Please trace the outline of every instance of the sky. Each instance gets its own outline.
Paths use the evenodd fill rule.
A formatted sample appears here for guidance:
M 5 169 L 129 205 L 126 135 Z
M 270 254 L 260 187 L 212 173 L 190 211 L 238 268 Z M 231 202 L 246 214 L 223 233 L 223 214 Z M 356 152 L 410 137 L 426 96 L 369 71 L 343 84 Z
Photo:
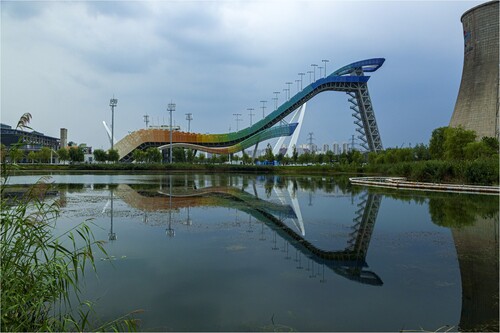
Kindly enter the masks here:
M 322 65 L 325 58 L 328 73 L 350 63 L 369 58 L 386 58 L 385 64 L 377 71 L 370 74 L 369 91 L 384 148 L 428 144 L 433 129 L 449 124 L 459 90 L 463 61 L 463 36 L 460 18 L 465 11 L 486 1 L 313 1 L 282 0 L 256 1 L 7 1 L 1 0 L 1 122 L 13 126 L 26 111 L 32 114 L 31 128 L 50 136 L 59 137 L 60 128 L 68 129 L 68 140 L 89 145 L 96 149 L 110 149 L 110 142 L 101 121 L 111 124 L 110 98 L 119 99 L 114 114 L 114 129 L 117 140 L 145 126 L 144 115 L 149 115 L 150 125 L 169 124 L 168 102 L 177 104 L 172 121 L 187 131 L 186 113 L 192 113 L 191 132 L 208 133 L 223 133 L 250 125 L 249 107 L 254 109 L 253 122 L 262 118 L 261 100 L 267 100 L 266 114 L 274 110 L 273 91 L 280 91 L 279 105 L 284 101 L 286 82 L 292 82 L 291 95 L 297 92 L 298 73 L 312 70 L 311 63 Z M 299 142 L 306 143 L 311 132 L 316 145 L 350 142 L 352 135 L 358 136 L 346 94 L 341 92 L 323 92 L 308 102 Z M 303 86 L 310 81 L 306 74 Z M 241 121 L 235 121 L 237 112 Z

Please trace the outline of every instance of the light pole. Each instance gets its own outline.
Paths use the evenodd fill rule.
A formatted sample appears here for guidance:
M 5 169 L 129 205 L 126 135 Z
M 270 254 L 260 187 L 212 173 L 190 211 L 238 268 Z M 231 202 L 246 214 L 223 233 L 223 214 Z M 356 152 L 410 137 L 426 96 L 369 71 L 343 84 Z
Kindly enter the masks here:
M 278 94 L 280 94 L 280 92 L 275 92 L 277 91 L 273 92 L 275 95 L 275 99 L 274 97 L 275 101 L 275 110 L 277 110 L 277 104 L 278 98 Z
M 236 117 L 236 129 L 237 133 L 239 129 L 238 123 L 239 125 L 239 121 L 243 120 L 239 118 L 239 117 L 243 114 L 237 113 L 232 114 Z
M 290 82 L 286 82 L 285 84 L 289 87 L 287 87 L 288 89 L 288 100 L 290 100 L 290 86 L 294 83 Z
M 144 115 L 144 121 L 146 125 L 146 129 L 148 128 L 149 120 L 149 115 Z
M 301 80 L 297 79 L 295 81 L 297 84 L 297 93 L 300 91 L 299 86 L 299 84 Z
M 325 78 L 327 74 L 326 67 L 326 63 L 330 61 L 326 59 L 323 59 L 322 62 L 324 62 Z
M 315 76 L 316 67 L 319 65 L 316 64 L 311 64 L 311 65 L 313 68 L 314 77 L 313 75 L 314 81 L 316 81 Z
M 318 67 L 320 71 L 319 76 L 321 79 L 322 75 L 322 72 L 323 66 L 318 66 Z
M 312 71 L 307 71 L 307 72 L 309 75 L 310 79 L 310 83 L 312 83 L 312 75 L 310 75 L 314 72 Z
M 252 120 L 252 118 L 255 114 L 251 111 L 255 110 L 252 108 L 247 108 L 247 111 L 249 111 L 250 122 L 250 126 L 252 126 L 253 125 Z
M 300 76 L 300 90 L 304 89 L 303 88 L 303 76 L 306 74 L 302 72 L 297 74 Z
M 190 123 L 192 119 L 193 121 L 192 114 L 193 113 L 186 113 L 186 119 L 188 122 L 188 134 L 190 131 Z
M 268 101 L 264 100 L 259 101 L 262 103 L 262 118 L 266 117 L 265 116 L 265 107 L 266 109 L 265 103 L 268 103 L 266 102 Z
M 117 99 L 114 98 L 114 95 L 112 99 L 110 99 L 110 104 L 109 104 L 111 108 L 112 112 L 112 122 L 111 127 L 112 125 L 112 130 L 111 137 L 112 135 L 111 142 L 111 150 L 115 149 L 114 148 L 114 109 L 117 105 Z
M 173 157 L 172 153 L 173 149 L 172 144 L 172 112 L 176 111 L 175 110 L 176 104 L 174 103 L 169 103 L 167 109 L 167 110 L 170 114 L 169 132 L 170 144 L 170 152 L 169 161 L 171 165 L 172 163 L 172 157 Z

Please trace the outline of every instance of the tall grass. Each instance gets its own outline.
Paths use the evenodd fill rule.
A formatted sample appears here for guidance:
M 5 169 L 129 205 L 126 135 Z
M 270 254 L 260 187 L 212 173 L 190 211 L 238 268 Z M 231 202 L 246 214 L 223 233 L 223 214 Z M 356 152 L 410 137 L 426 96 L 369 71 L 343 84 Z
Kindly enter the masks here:
M 16 199 L 6 200 L 4 194 L 10 170 L 8 165 L 2 163 L 2 175 L 0 210 L 1 223 L 0 236 L 0 250 L 1 314 L 0 331 L 48 331 L 135 330 L 136 322 L 127 316 L 108 323 L 102 324 L 95 320 L 91 302 L 81 300 L 81 283 L 88 266 L 95 270 L 95 251 L 107 255 L 102 241 L 96 240 L 88 224 L 84 222 L 63 234 L 55 235 L 55 222 L 61 210 L 56 200 L 48 201 L 44 199 L 50 185 L 47 178 L 42 177 L 37 183 L 32 185 L 24 195 Z M 29 122 L 30 118 L 25 115 L 20 121 Z

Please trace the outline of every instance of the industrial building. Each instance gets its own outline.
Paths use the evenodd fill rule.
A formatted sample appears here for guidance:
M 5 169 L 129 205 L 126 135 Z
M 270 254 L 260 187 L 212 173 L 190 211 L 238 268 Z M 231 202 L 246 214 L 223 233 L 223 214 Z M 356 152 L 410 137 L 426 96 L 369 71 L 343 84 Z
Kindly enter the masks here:
M 485 136 L 499 138 L 499 1 L 490 1 L 475 7 L 467 11 L 462 15 L 461 20 L 463 26 L 464 48 L 464 59 L 461 83 L 454 111 L 449 126 L 454 127 L 461 126 L 465 129 L 476 131 L 478 140 Z

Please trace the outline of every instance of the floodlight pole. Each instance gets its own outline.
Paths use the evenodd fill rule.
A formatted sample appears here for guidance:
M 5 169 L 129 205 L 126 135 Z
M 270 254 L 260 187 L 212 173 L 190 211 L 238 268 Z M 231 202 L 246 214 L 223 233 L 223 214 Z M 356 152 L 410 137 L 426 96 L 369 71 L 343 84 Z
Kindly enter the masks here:
M 252 108 L 247 108 L 247 111 L 249 111 L 250 122 L 250 126 L 252 126 L 253 125 L 252 120 L 252 118 L 255 114 L 251 111 L 255 110 Z
M 316 67 L 319 65 L 315 64 L 311 64 L 311 65 L 313 68 L 313 73 L 314 73 L 313 77 L 314 81 L 316 81 L 315 76 Z
M 264 100 L 259 101 L 262 103 L 262 118 L 265 118 L 265 107 L 266 109 L 265 103 L 268 101 Z
M 300 76 L 300 90 L 304 89 L 303 88 L 303 76 L 306 74 L 302 72 L 297 74 Z
M 330 61 L 326 59 L 323 59 L 322 62 L 324 62 L 325 78 L 327 74 L 326 69 L 326 63 Z
M 186 119 L 188 122 L 188 134 L 190 131 L 190 123 L 192 119 L 193 121 L 192 114 L 193 113 L 186 113 L 185 116 L 186 114 Z
M 112 135 L 111 142 L 111 150 L 115 149 L 114 148 L 114 109 L 117 105 L 117 99 L 114 98 L 114 95 L 112 99 L 110 99 L 110 104 L 109 104 L 111 108 L 112 114 L 112 122 L 111 127 L 112 125 L 112 130 L 111 137 Z
M 275 99 L 274 97 L 275 101 L 275 110 L 277 110 L 278 98 L 278 94 L 280 94 L 280 92 L 275 92 L 277 91 L 273 92 L 275 95 Z
M 237 133 L 239 129 L 238 123 L 239 125 L 239 121 L 243 120 L 239 118 L 242 114 L 240 113 L 235 113 L 233 114 L 236 118 L 236 129 Z
M 292 84 L 292 82 L 287 82 L 285 83 L 288 87 L 287 86 L 288 96 L 287 100 L 290 100 L 290 87 Z
M 176 104 L 174 103 L 169 103 L 167 109 L 167 110 L 170 114 L 169 134 L 170 138 L 170 152 L 169 161 L 171 165 L 172 163 L 173 152 L 172 141 L 172 112 L 175 111 Z

